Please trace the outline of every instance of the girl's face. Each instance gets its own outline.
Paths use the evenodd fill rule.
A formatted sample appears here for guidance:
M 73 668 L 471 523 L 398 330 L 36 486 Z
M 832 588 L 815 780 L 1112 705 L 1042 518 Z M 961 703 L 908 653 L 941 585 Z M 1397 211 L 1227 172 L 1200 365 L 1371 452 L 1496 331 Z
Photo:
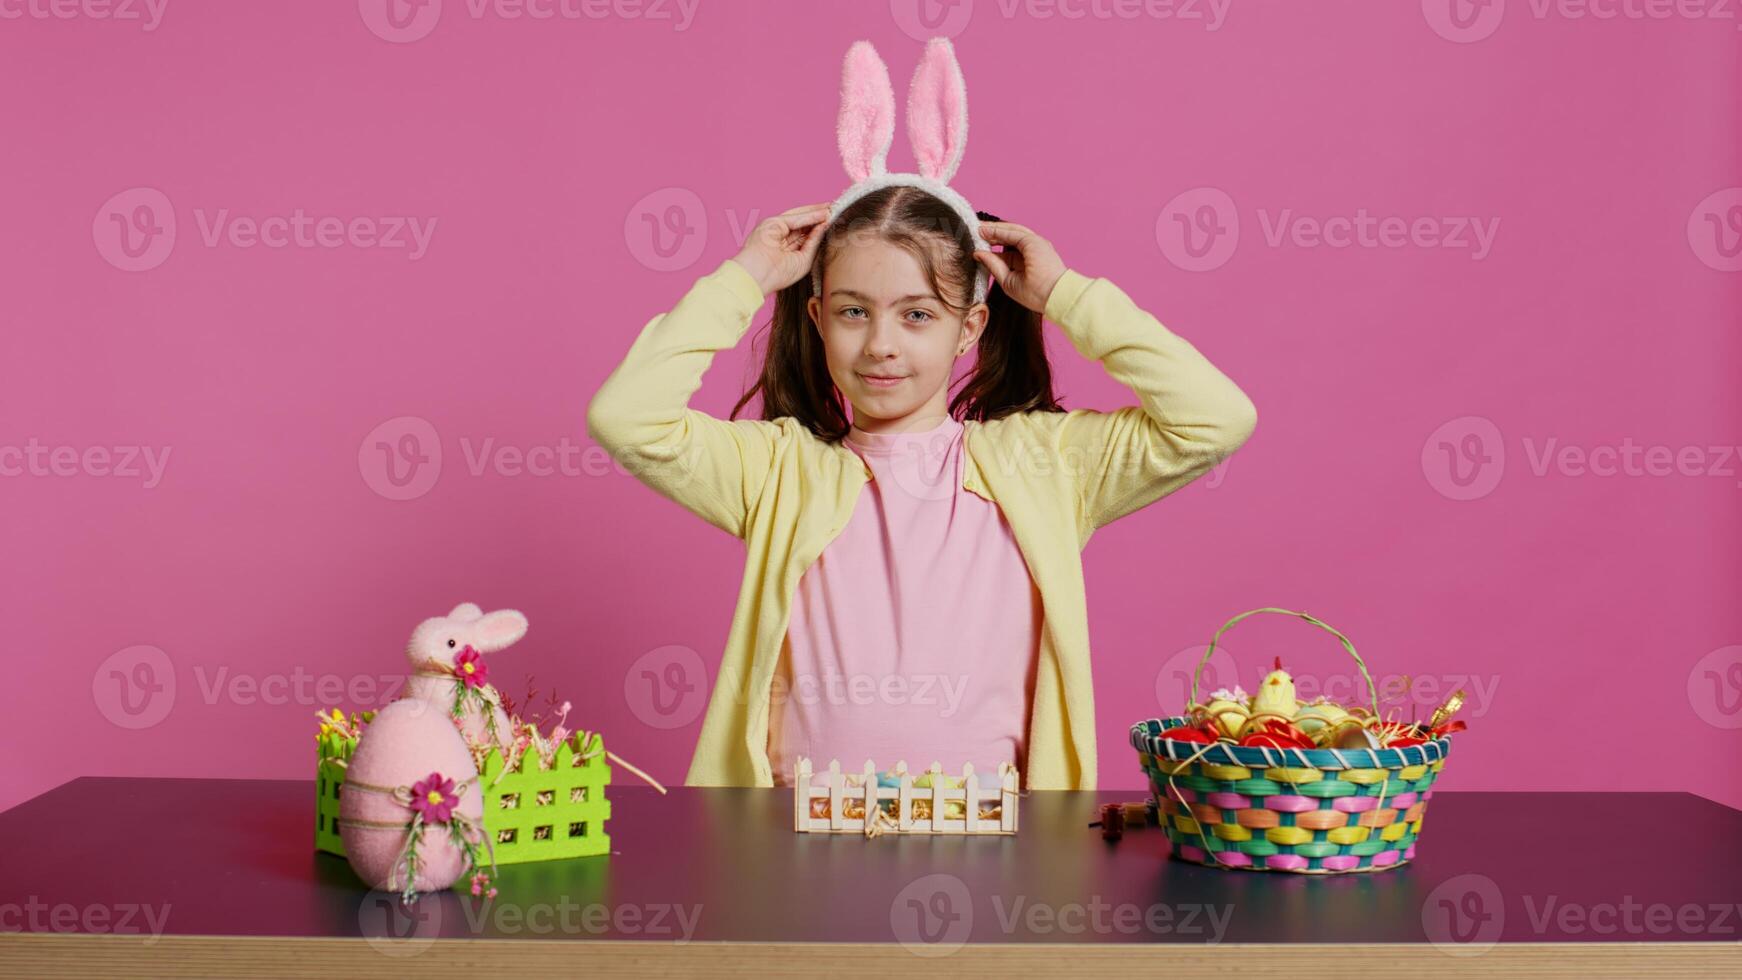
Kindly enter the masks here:
M 929 428 L 948 414 L 948 385 L 956 358 L 973 347 L 986 323 L 988 307 L 977 303 L 963 316 L 952 312 L 932 290 L 917 258 L 904 248 L 874 236 L 865 236 L 839 249 L 824 270 L 823 295 L 809 300 L 808 310 L 822 340 L 832 381 L 853 407 L 853 424 L 866 432 L 889 432 Z

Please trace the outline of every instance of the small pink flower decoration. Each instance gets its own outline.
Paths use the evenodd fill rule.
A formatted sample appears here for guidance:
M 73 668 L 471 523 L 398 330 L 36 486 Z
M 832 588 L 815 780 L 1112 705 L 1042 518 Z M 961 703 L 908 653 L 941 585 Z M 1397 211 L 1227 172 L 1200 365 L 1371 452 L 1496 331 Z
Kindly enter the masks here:
M 411 789 L 411 807 L 421 814 L 426 823 L 444 824 L 449 822 L 454 808 L 459 801 L 453 780 L 444 778 L 440 773 L 431 773 L 428 777 L 414 784 Z
M 455 671 L 458 676 L 467 686 L 475 688 L 484 686 L 487 681 L 488 670 L 480 653 L 468 644 L 455 659 Z

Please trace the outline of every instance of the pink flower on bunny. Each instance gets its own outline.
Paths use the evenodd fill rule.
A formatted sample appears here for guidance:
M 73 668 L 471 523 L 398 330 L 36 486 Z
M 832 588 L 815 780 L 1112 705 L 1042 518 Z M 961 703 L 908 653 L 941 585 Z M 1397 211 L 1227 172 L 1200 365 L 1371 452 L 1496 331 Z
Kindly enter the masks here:
M 414 629 L 406 651 L 414 669 L 407 685 L 407 697 L 439 704 L 452 715 L 462 734 L 474 745 L 497 745 L 506 754 L 512 743 L 511 724 L 495 687 L 488 682 L 488 667 L 483 655 L 499 652 L 521 639 L 529 628 L 526 617 L 516 610 L 500 610 L 485 614 L 477 605 L 467 602 L 456 606 L 449 614 L 425 620 Z

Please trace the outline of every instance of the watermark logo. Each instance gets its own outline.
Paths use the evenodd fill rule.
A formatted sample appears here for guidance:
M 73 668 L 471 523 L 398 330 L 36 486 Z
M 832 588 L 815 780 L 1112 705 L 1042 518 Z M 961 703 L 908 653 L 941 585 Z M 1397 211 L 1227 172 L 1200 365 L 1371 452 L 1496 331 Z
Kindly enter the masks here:
M 175 667 L 166 652 L 151 645 L 134 645 L 113 653 L 99 664 L 92 674 L 92 693 L 94 704 L 105 719 L 123 729 L 138 730 L 152 727 L 163 721 L 174 706 L 177 690 Z
M 0 21 L 25 19 L 42 20 L 88 20 L 137 22 L 143 32 L 151 32 L 161 25 L 169 0 L 0 0 Z
M 1504 16 L 1506 0 L 1421 0 L 1421 7 L 1424 18 L 1432 30 L 1444 39 L 1457 43 L 1473 43 L 1491 36 L 1498 28 Z
M 394 958 L 409 958 L 428 951 L 440 935 L 444 914 L 444 902 L 449 896 L 441 893 L 424 895 L 410 904 L 402 903 L 399 893 L 372 889 L 360 901 L 357 911 L 359 933 L 372 948 L 386 956 Z
M 1513 7 L 1538 22 L 1617 21 L 1709 21 L 1730 25 L 1733 30 L 1742 28 L 1738 21 L 1736 0 L 1524 0 L 1523 5 Z M 1446 40 L 1465 44 L 1485 40 L 1497 31 L 1506 13 L 1506 0 L 1422 0 L 1422 12 L 1429 27 Z
M 0 445 L 0 478 L 43 477 L 69 478 L 76 477 L 138 479 L 146 490 L 154 489 L 161 484 L 172 447 L 166 446 L 121 445 L 111 446 L 94 445 L 81 448 L 68 445 L 48 445 L 33 436 L 25 445 Z
M 136 187 L 116 193 L 99 207 L 93 218 L 92 236 L 99 255 L 117 269 L 130 272 L 150 271 L 168 259 L 176 241 L 176 218 L 172 204 L 162 191 L 148 187 Z
M 1167 21 L 1193 25 L 1201 23 L 1206 33 L 1214 33 L 1224 24 L 1233 0 L 985 0 L 981 7 L 1006 21 L 1024 19 L 1045 22 L 1063 21 L 1069 23 L 1084 21 L 1134 20 Z M 915 41 L 923 42 L 934 36 L 955 37 L 966 29 L 975 9 L 974 0 L 890 0 L 891 16 L 900 30 Z
M 433 488 L 440 476 L 442 465 L 441 441 L 435 427 L 428 420 L 414 416 L 400 416 L 381 423 L 364 437 L 358 448 L 358 467 L 365 484 L 378 495 L 391 501 L 404 501 L 421 497 Z
M 1350 214 L 1308 215 L 1287 207 L 1276 210 L 1257 208 L 1256 214 L 1264 245 L 1269 248 L 1334 249 L 1435 249 L 1469 253 L 1474 262 L 1490 256 L 1501 223 L 1499 217 L 1448 215 L 1374 215 L 1362 206 Z M 1158 247 L 1167 260 L 1184 271 L 1205 272 L 1219 268 L 1230 260 L 1241 242 L 1242 216 L 1232 196 L 1218 187 L 1197 187 L 1174 196 L 1159 212 L 1154 230 Z
M 371 33 L 385 41 L 397 44 L 411 43 L 424 38 L 434 30 L 441 17 L 443 0 L 358 0 L 358 9 L 362 20 Z
M 974 0 L 890 0 L 889 6 L 892 19 L 898 28 L 912 40 L 923 43 L 935 36 L 954 38 L 966 30 L 974 11 Z
M 417 416 L 400 416 L 383 422 L 366 434 L 358 447 L 358 468 L 365 484 L 378 495 L 393 502 L 415 499 L 431 492 L 444 473 L 444 461 L 459 459 L 464 475 L 474 478 L 532 479 L 597 477 L 636 475 L 642 467 L 657 464 L 665 467 L 663 475 L 672 487 L 686 486 L 700 462 L 700 448 L 664 460 L 626 447 L 616 455 L 604 447 L 574 440 L 565 435 L 551 442 L 508 443 L 489 435 L 479 438 L 463 435 L 458 439 L 459 457 L 445 450 L 439 431 L 427 420 Z M 0 474 L 4 464 L 4 448 L 0 448 Z
M 172 906 L 134 903 L 97 903 L 81 905 L 45 902 L 36 895 L 29 895 L 21 902 L 0 902 L 0 934 L 25 932 L 40 933 L 74 933 L 86 935 L 147 935 L 141 944 L 148 948 L 162 938 Z
M 936 873 L 916 879 L 899 891 L 891 903 L 889 917 L 893 935 L 904 948 L 920 957 L 938 957 L 950 955 L 962 947 L 973 931 L 973 912 L 971 895 L 965 882 L 950 873 Z
M 1421 449 L 1421 468 L 1430 486 L 1450 500 L 1469 501 L 1487 496 L 1499 485 L 1505 469 L 1505 452 L 1504 441 L 1496 424 L 1481 416 L 1465 416 L 1447 421 L 1427 437 Z
M 1020 929 L 1031 936 L 1058 933 L 1069 935 L 1102 935 L 1173 934 L 1200 937 L 1208 944 L 1218 944 L 1223 940 L 1234 909 L 1233 905 L 1111 903 L 1096 895 L 1091 895 L 1089 901 L 1058 904 L 1032 901 L 1019 894 L 1006 904 L 1003 895 L 992 895 L 992 904 L 1001 932 L 1011 936 Z
M 1726 272 L 1742 271 L 1742 187 L 1731 187 L 1714 192 L 1694 207 L 1687 220 L 1687 236 L 1690 247 L 1702 263 L 1715 270 Z
M 1231 196 L 1219 188 L 1199 187 L 1178 194 L 1162 208 L 1156 219 L 1155 237 L 1162 254 L 1172 263 L 1183 270 L 1197 272 L 1211 271 L 1222 266 L 1232 257 L 1240 239 L 1240 220 L 1238 210 Z
M 952 718 L 960 711 L 969 675 L 832 673 L 821 675 L 805 672 L 796 674 L 791 680 L 778 675 L 772 680 L 770 705 L 783 705 L 789 702 L 807 706 L 822 704 L 833 706 L 866 706 L 879 705 L 893 707 L 913 706 L 938 708 L 937 717 Z
M 1688 699 L 1697 716 L 1711 726 L 1722 729 L 1742 729 L 1742 645 L 1731 645 L 1711 651 L 1693 665 L 1687 679 Z
M 667 903 L 632 904 L 578 903 L 565 894 L 555 902 L 523 903 L 492 898 L 480 903 L 459 903 L 471 935 L 524 935 L 646 936 L 672 940 L 673 944 L 683 945 L 693 940 L 704 908 L 701 904 L 684 905 Z
M 1420 912 L 1424 932 L 1431 944 L 1443 952 L 1456 956 L 1471 956 L 1483 954 L 1497 944 L 1504 929 L 1505 915 L 1503 896 L 1497 884 L 1486 875 L 1471 873 L 1449 878 L 1433 889 L 1423 901 Z
M 1154 682 L 1154 691 L 1157 704 L 1168 713 L 1183 712 L 1190 701 L 1193 676 L 1209 647 L 1206 643 L 1178 651 L 1167 659 L 1158 670 Z M 1225 646 L 1220 646 L 1204 666 L 1198 689 L 1198 696 L 1201 702 L 1207 702 L 1211 692 L 1238 684 L 1237 665 Z
M 667 187 L 648 193 L 628 210 L 623 227 L 624 240 L 632 256 L 646 268 L 659 272 L 670 272 L 687 268 L 696 262 L 706 245 L 708 234 L 708 218 L 706 209 L 699 196 L 687 188 Z
M 1742 470 L 1738 469 L 1742 445 L 1680 445 L 1641 443 L 1628 436 L 1618 441 L 1585 445 L 1566 443 L 1554 436 L 1539 438 L 1525 436 L 1519 441 L 1530 476 L 1573 478 L 1726 478 L 1742 488 Z M 1448 499 L 1466 501 L 1488 496 L 1499 484 L 1506 470 L 1507 451 L 1501 431 L 1491 420 L 1478 416 L 1463 416 L 1443 424 L 1432 433 L 1422 446 L 1421 465 L 1428 484 Z
M 892 476 L 894 485 L 911 498 L 924 501 L 944 500 L 952 496 L 961 484 L 963 460 L 959 454 L 952 458 L 951 450 L 955 442 L 956 430 L 914 434 L 918 437 L 897 446 L 895 450 L 908 458 L 894 460 L 885 472 Z
M 418 261 L 427 253 L 439 219 L 410 216 L 311 216 L 298 207 L 287 214 L 262 217 L 232 214 L 230 208 L 194 208 L 193 215 L 202 244 L 207 248 L 226 246 L 240 249 L 265 248 L 406 250 L 409 261 Z M 114 194 L 96 211 L 92 226 L 93 241 L 100 256 L 116 268 L 130 272 L 151 271 L 164 263 L 176 246 L 178 225 L 175 210 L 167 195 L 155 188 L 137 187 Z
M 454 10 L 472 20 L 529 21 L 537 23 L 614 20 L 670 23 L 674 32 L 686 31 L 693 22 L 700 0 L 460 0 Z M 359 13 L 364 24 L 374 35 L 390 43 L 403 44 L 419 41 L 434 31 L 443 14 L 443 0 L 358 0 Z
M 694 721 L 701 713 L 706 701 L 707 673 L 705 665 L 697 651 L 681 645 L 668 645 L 648 651 L 636 659 L 625 673 L 623 687 L 625 700 L 637 718 L 652 728 L 666 730 L 684 727 Z

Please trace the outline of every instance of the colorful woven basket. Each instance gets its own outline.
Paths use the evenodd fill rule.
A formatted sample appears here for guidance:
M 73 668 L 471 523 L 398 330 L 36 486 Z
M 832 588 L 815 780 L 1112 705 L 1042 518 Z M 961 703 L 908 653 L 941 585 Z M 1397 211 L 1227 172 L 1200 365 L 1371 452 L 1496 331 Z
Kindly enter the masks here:
M 1450 737 L 1394 749 L 1287 749 L 1237 746 L 1225 741 L 1208 745 L 1161 737 L 1169 729 L 1190 723 L 1186 717 L 1144 720 L 1131 728 L 1130 741 L 1139 754 L 1175 858 L 1215 867 L 1320 874 L 1374 871 L 1400 866 L 1414 857 L 1426 804 L 1450 749 Z M 1345 635 L 1304 612 L 1268 607 L 1236 615 L 1219 629 L 1193 675 L 1191 703 L 1198 704 L 1198 683 L 1221 635 L 1234 624 L 1259 612 L 1294 615 L 1335 635 L 1358 665 L 1378 717 L 1377 691 L 1363 661 Z

